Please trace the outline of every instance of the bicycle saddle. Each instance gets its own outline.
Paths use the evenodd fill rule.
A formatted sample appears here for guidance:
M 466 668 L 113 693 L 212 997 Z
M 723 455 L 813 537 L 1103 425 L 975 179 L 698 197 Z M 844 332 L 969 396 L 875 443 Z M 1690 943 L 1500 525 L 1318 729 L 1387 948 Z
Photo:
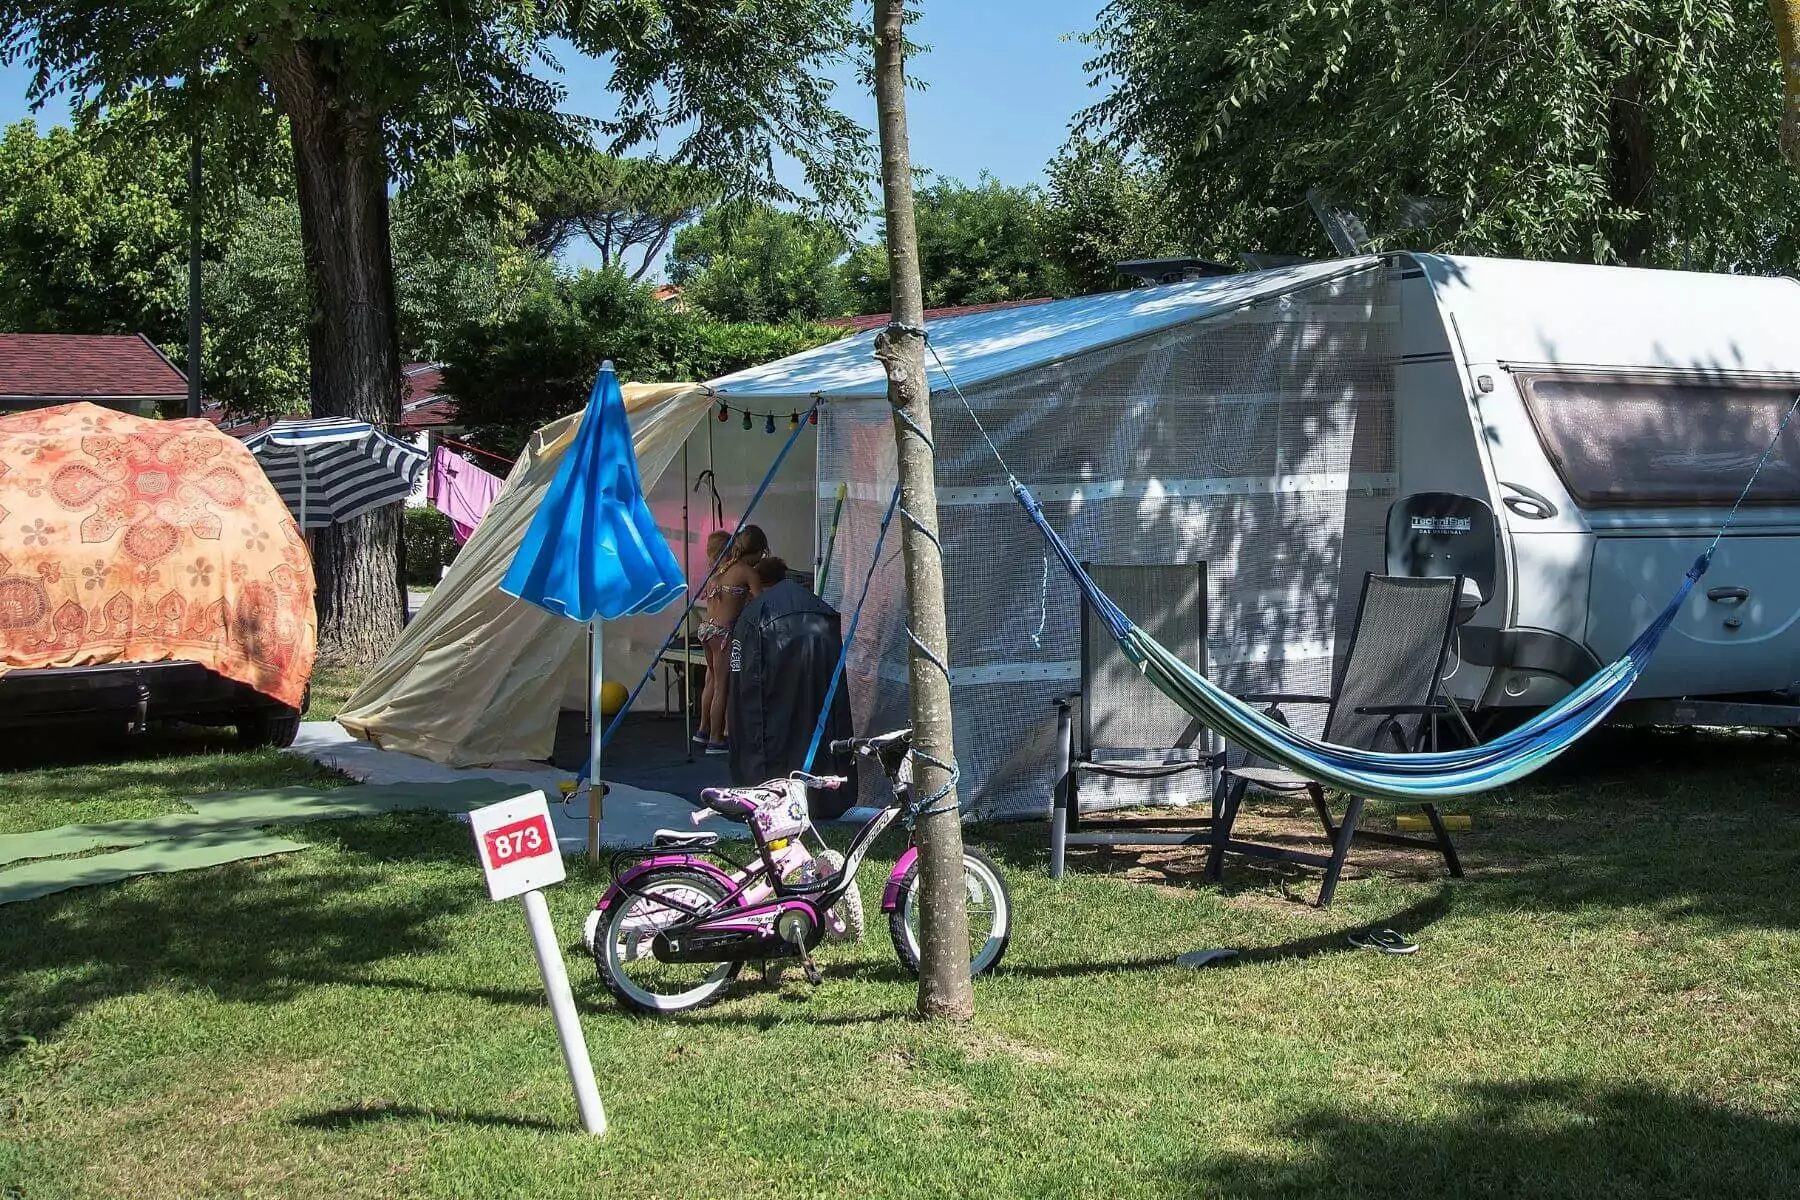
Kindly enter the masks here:
M 653 835 L 653 847 L 660 849 L 696 850 L 711 848 L 719 842 L 719 835 L 715 832 L 691 832 L 667 829 L 657 829 Z

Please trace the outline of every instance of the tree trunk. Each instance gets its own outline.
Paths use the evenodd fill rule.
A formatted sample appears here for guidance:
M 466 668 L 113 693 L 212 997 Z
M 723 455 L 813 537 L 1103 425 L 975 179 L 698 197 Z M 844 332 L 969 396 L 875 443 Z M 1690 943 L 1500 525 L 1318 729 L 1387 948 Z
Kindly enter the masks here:
M 1632 215 L 1621 224 L 1614 239 L 1615 249 L 1624 264 L 1636 266 L 1644 265 L 1654 247 L 1656 227 L 1652 210 L 1655 176 L 1654 138 L 1645 102 L 1649 90 L 1640 67 L 1620 78 L 1614 87 L 1610 118 L 1611 199 L 1616 207 Z
M 1780 134 L 1780 143 L 1786 159 L 1796 170 L 1800 170 L 1800 0 L 1769 0 L 1771 15 L 1775 28 L 1784 87 Z
M 400 376 L 388 210 L 388 172 L 380 117 L 340 96 L 330 72 L 311 45 L 301 42 L 269 49 L 262 63 L 281 112 L 289 119 L 303 244 L 312 301 L 307 330 L 312 411 L 315 416 L 342 416 L 390 428 L 398 424 Z M 392 505 L 319 531 L 314 544 L 321 662 L 368 666 L 383 656 L 402 630 L 405 609 L 401 548 L 403 505 Z
M 894 407 L 910 629 L 925 649 L 913 645 L 910 657 L 910 702 L 914 750 L 914 793 L 921 801 L 950 786 L 946 765 L 954 760 L 946 623 L 931 436 L 930 390 L 924 367 L 923 309 L 905 108 L 903 0 L 875 0 L 876 64 L 875 76 L 893 324 L 878 337 L 875 352 L 888 374 L 890 404 Z M 960 815 L 953 792 L 934 814 L 921 818 L 915 831 L 919 848 L 921 944 L 919 1011 L 924 1017 L 969 1020 L 974 1011 Z

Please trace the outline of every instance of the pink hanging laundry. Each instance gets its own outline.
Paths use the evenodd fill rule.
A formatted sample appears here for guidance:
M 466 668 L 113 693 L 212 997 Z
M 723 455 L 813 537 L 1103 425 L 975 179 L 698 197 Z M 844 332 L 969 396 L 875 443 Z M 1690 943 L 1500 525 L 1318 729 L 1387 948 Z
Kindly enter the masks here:
M 428 494 L 432 503 L 451 520 L 457 544 L 464 543 L 474 531 L 503 486 L 503 480 L 460 457 L 442 444 L 434 450 Z

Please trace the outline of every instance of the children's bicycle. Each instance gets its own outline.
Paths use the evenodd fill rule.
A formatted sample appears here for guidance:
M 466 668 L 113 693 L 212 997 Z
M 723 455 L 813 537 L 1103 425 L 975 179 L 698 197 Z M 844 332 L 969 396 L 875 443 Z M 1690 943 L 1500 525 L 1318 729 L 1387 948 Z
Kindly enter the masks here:
M 912 804 L 910 729 L 832 743 L 833 754 L 850 753 L 879 766 L 893 787 L 894 800 L 865 823 L 842 859 L 827 848 L 808 818 L 807 788 L 840 788 L 846 779 L 799 773 L 752 787 L 705 789 L 694 823 L 716 816 L 747 824 L 756 858 L 740 863 L 724 856 L 717 833 L 658 830 L 651 855 L 619 872 L 588 918 L 584 937 L 607 989 L 628 1008 L 654 1013 L 687 1011 L 716 999 L 749 962 L 761 961 L 766 973 L 795 958 L 811 984 L 823 980 L 810 954 L 826 937 L 854 938 L 862 934 L 862 910 L 856 875 L 873 842 Z M 978 850 L 964 849 L 972 975 L 991 971 L 1005 953 L 1012 927 L 1009 894 L 998 866 Z M 890 875 L 881 902 L 896 953 L 903 967 L 916 975 L 920 958 L 918 848 L 910 841 Z

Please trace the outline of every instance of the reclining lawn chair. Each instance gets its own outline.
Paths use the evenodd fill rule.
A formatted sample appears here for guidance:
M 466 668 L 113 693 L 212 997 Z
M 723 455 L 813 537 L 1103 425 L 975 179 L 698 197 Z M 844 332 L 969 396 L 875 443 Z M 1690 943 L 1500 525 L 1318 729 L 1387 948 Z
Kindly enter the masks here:
M 1263 694 L 1240 697 L 1252 703 L 1269 705 L 1269 714 L 1285 722 L 1282 705 L 1315 704 L 1327 706 L 1321 740 L 1338 745 L 1403 753 L 1422 751 L 1439 714 L 1453 714 L 1438 690 L 1442 668 L 1464 590 L 1462 577 L 1408 578 L 1370 574 L 1365 579 L 1350 648 L 1334 695 Z M 1208 875 L 1220 879 L 1226 851 L 1260 859 L 1297 863 L 1325 869 L 1316 905 L 1329 905 L 1353 840 L 1438 850 L 1452 877 L 1462 877 L 1461 865 L 1439 813 L 1431 803 L 1421 805 L 1435 835 L 1429 838 L 1358 829 L 1365 799 L 1351 795 L 1343 821 L 1335 823 L 1320 783 L 1277 766 L 1248 765 L 1225 770 L 1224 799 L 1213 827 Z M 1232 832 L 1247 789 L 1250 784 L 1278 793 L 1307 793 L 1332 846 L 1329 855 L 1233 839 Z
M 1052 807 L 1050 877 L 1061 879 L 1068 845 L 1206 845 L 1213 841 L 1208 831 L 1219 811 L 1215 772 L 1225 761 L 1211 733 L 1149 683 L 1130 662 L 1084 601 L 1081 616 L 1081 691 L 1057 699 L 1059 768 Z M 1181 565 L 1087 565 L 1086 570 L 1135 622 L 1198 669 L 1206 670 L 1207 585 L 1205 563 Z M 1144 802 L 1169 799 L 1167 788 L 1156 781 L 1192 774 L 1195 787 L 1181 799 L 1208 801 L 1207 815 L 1150 820 L 1087 818 L 1080 811 L 1080 782 L 1085 775 L 1103 777 L 1115 803 Z

